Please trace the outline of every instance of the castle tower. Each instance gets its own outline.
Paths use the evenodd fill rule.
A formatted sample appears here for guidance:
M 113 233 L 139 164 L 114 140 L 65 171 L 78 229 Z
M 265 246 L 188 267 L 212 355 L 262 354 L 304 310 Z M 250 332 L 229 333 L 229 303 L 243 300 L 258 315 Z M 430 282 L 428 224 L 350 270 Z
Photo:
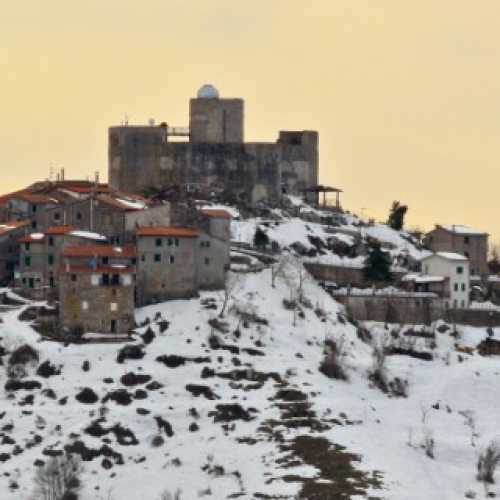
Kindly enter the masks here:
M 196 143 L 242 143 L 244 139 L 243 129 L 244 125 L 244 101 L 241 99 L 221 99 L 218 91 L 213 85 L 204 85 L 198 90 L 197 97 L 190 100 L 190 141 Z

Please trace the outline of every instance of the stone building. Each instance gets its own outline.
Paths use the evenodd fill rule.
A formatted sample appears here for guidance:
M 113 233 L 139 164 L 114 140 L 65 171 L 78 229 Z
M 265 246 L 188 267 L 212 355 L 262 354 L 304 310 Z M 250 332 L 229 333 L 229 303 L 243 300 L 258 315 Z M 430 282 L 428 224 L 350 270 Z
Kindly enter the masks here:
M 188 191 L 200 191 L 204 193 L 223 193 L 233 198 L 251 202 L 264 201 L 270 202 L 279 200 L 283 192 L 298 193 L 318 184 L 318 133 L 314 131 L 280 131 L 277 142 L 267 143 L 250 143 L 244 141 L 244 103 L 242 99 L 222 99 L 214 87 L 205 85 L 200 89 L 196 98 L 190 100 L 189 128 L 169 127 L 165 122 L 158 126 L 152 123 L 148 126 L 115 125 L 109 129 L 109 150 L 108 179 L 111 187 L 141 194 L 150 187 L 179 186 Z
M 189 298 L 197 295 L 198 291 L 197 268 L 197 245 L 199 233 L 191 229 L 176 227 L 141 227 L 136 230 L 137 240 L 137 301 L 138 305 L 145 305 L 172 299 Z
M 134 327 L 134 300 L 136 251 L 134 246 L 97 245 L 91 246 L 66 247 L 62 252 L 62 263 L 60 271 L 59 291 L 60 301 L 60 327 L 63 332 L 78 334 L 88 332 L 125 334 Z
M 487 257 L 488 255 L 488 234 L 462 225 L 436 225 L 435 229 L 426 234 L 424 238 L 424 242 L 432 252 L 450 252 L 459 254 L 468 258 L 470 265 L 470 274 L 472 278 L 486 280 L 488 275 Z
M 214 209 L 203 209 L 197 227 L 199 234 L 198 238 L 197 263 L 197 280 L 199 289 L 224 289 L 226 271 L 228 270 L 230 263 L 230 224 L 231 216 L 227 211 Z
M 19 263 L 15 270 L 15 286 L 32 297 L 42 297 L 53 298 L 57 297 L 57 291 L 62 250 L 68 246 L 84 246 L 108 243 L 106 238 L 98 234 L 85 231 L 79 231 L 70 226 L 55 226 L 42 233 L 31 233 L 18 240 L 20 245 L 19 252 Z
M 27 233 L 29 222 L 27 221 L 8 221 L 5 223 L 0 224 L 0 285 L 6 285 L 11 283 L 14 277 L 14 269 L 19 263 L 20 244 L 18 240 Z

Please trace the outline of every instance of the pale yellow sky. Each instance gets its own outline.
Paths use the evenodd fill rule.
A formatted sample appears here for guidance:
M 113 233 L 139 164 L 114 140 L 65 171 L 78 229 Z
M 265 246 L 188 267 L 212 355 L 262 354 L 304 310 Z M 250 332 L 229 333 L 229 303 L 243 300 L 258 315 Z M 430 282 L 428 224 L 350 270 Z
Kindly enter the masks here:
M 132 124 L 145 124 L 150 117 L 176 125 L 188 125 L 188 101 L 205 82 L 216 85 L 223 96 L 245 98 L 246 141 L 275 141 L 279 129 L 317 129 L 320 133 L 320 181 L 345 189 L 342 201 L 346 208 L 383 220 L 393 199 L 409 204 L 408 223 L 430 229 L 435 222 L 451 222 L 471 225 L 489 232 L 496 241 L 500 235 L 497 220 L 500 207 L 496 184 L 500 150 L 500 0 L 228 0 L 0 0 L 0 143 L 1 193 L 22 187 L 33 181 L 48 177 L 51 163 L 55 169 L 66 168 L 67 177 L 84 177 L 99 169 L 102 179 L 107 175 L 107 126 L 120 123 L 127 113 Z

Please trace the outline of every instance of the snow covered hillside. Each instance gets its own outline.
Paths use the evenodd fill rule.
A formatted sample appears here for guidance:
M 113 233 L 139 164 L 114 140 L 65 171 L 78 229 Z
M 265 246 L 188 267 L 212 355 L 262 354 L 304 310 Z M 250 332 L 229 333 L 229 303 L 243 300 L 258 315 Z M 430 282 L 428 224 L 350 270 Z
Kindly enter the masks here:
M 130 344 L 63 345 L 43 340 L 19 314 L 29 306 L 3 313 L 0 326 L 1 354 L 0 458 L 2 462 L 1 499 L 42 498 L 33 495 L 35 470 L 64 450 L 83 456 L 80 498 L 133 500 L 171 498 L 225 498 L 338 499 L 451 500 L 484 497 L 484 486 L 475 479 L 478 453 L 499 435 L 499 358 L 480 356 L 473 348 L 488 335 L 485 330 L 459 327 L 457 332 L 443 324 L 426 329 L 416 326 L 406 333 L 398 325 L 356 327 L 348 322 L 341 307 L 312 281 L 304 284 L 303 302 L 295 307 L 296 282 L 279 276 L 273 289 L 270 269 L 231 277 L 231 296 L 224 318 L 219 318 L 223 300 L 219 293 L 204 293 L 197 299 L 164 303 L 137 310 L 138 333 Z M 330 361 L 345 373 L 347 380 L 329 378 L 320 371 L 327 347 Z M 22 344 L 29 344 L 37 353 L 24 357 L 20 355 Z M 500 488 L 492 484 L 488 492 L 500 495 Z M 374 366 L 374 354 L 386 353 Z

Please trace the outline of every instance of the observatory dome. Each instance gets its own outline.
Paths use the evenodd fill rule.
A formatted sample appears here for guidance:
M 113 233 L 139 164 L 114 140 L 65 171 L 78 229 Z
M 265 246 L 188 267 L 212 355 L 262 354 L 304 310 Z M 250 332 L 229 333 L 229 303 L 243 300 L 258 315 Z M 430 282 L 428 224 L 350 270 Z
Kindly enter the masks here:
M 218 99 L 219 97 L 219 92 L 213 85 L 209 84 L 205 84 L 198 90 L 197 97 L 199 99 Z

